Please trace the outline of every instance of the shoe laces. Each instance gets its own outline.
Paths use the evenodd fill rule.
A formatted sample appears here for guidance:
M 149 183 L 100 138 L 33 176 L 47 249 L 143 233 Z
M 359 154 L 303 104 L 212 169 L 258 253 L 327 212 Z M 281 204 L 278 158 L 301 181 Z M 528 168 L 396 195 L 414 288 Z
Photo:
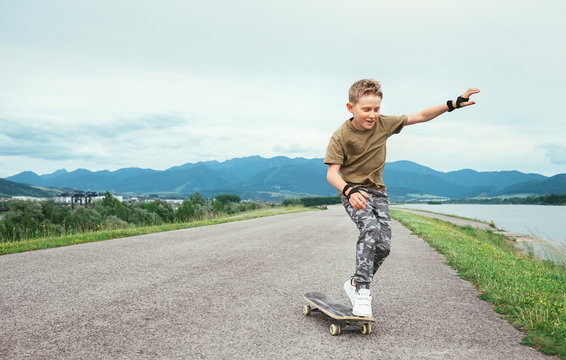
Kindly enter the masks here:
M 371 304 L 371 300 L 372 298 L 370 293 L 369 290 L 365 289 L 360 289 L 356 297 L 356 303 L 362 305 L 369 305 Z

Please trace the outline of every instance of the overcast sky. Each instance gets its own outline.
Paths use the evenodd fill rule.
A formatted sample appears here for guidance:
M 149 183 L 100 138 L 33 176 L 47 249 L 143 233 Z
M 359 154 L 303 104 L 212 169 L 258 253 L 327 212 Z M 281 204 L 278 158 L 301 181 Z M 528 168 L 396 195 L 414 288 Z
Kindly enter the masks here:
M 449 0 L 401 0 L 391 1 L 345 0 L 290 0 L 150 1 L 100 0 L 94 1 L 0 0 L 0 178 L 30 170 L 43 175 L 59 169 L 114 170 L 125 167 L 164 169 L 184 163 L 249 156 L 323 157 L 331 134 L 350 114 L 346 111 L 347 90 L 354 81 L 370 77 L 381 81 L 384 94 L 381 113 L 395 115 L 411 113 L 458 96 L 469 87 L 478 87 L 477 105 L 445 114 L 428 123 L 409 126 L 388 141 L 388 161 L 410 160 L 443 172 L 468 168 L 479 171 L 516 170 L 551 175 L 566 173 L 566 120 L 563 114 L 566 54 L 564 45 L 566 1 L 484 0 L 469 2 Z

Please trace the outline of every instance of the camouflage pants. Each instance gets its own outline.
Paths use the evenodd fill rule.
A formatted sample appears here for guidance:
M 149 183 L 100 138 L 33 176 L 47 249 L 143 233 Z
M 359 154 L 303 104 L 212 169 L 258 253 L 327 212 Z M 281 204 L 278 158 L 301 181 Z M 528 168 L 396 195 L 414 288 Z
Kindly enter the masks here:
M 365 210 L 357 210 L 351 205 L 346 197 L 342 195 L 341 199 L 346 211 L 360 231 L 356 248 L 356 271 L 353 277 L 358 288 L 368 288 L 372 280 L 374 275 L 390 252 L 391 240 L 391 219 L 388 206 L 388 194 L 384 191 L 379 191 L 372 189 L 361 188 L 371 197 L 365 201 L 367 201 Z

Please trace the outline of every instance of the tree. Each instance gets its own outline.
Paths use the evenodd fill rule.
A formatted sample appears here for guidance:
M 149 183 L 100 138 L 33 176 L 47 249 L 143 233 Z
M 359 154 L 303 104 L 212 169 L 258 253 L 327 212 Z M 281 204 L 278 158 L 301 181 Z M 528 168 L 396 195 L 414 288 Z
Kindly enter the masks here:
M 195 218 L 196 218 L 196 212 L 194 204 L 190 201 L 188 200 L 184 200 L 180 206 L 177 209 L 175 213 L 175 218 L 180 221 L 189 221 Z
M 215 200 L 220 202 L 224 205 L 226 205 L 228 203 L 238 203 L 242 200 L 241 199 L 238 195 L 232 194 L 220 194 L 216 196 Z
M 163 222 L 161 218 L 155 213 L 150 212 L 143 208 L 142 209 L 142 204 L 136 204 L 131 206 L 130 206 L 128 214 L 129 218 L 129 222 L 134 224 L 141 225 L 157 225 Z
M 14 240 L 18 240 L 26 238 L 34 238 L 41 228 L 41 225 L 45 219 L 43 213 L 41 204 L 36 201 L 24 200 L 13 200 L 9 203 L 10 210 L 6 215 L 3 221 L 3 228 L 7 233 L 5 236 Z
M 52 224 L 64 226 L 70 221 L 71 216 L 71 212 L 69 208 L 65 205 L 55 203 L 53 200 L 49 200 L 40 203 L 42 207 L 42 210 L 45 220 L 51 222 Z
M 151 213 L 155 213 L 165 222 L 172 222 L 174 218 L 174 211 L 170 205 L 166 201 L 159 199 L 155 199 L 154 201 L 142 204 L 142 207 Z
M 73 211 L 72 216 L 72 221 L 76 228 L 77 229 L 83 232 L 92 231 L 97 229 L 97 225 L 100 225 L 102 222 L 102 216 L 94 209 L 90 209 L 82 207 L 78 207 Z
M 216 200 L 213 204 L 213 209 L 216 214 L 220 214 L 220 213 L 224 212 L 224 205 L 221 201 Z
M 127 206 L 109 192 L 107 191 L 105 194 L 104 198 L 99 201 L 96 201 L 94 204 L 95 209 L 104 217 L 115 216 L 124 221 L 128 222 L 128 210 Z
M 198 204 L 203 205 L 205 204 L 205 200 L 198 192 L 194 192 L 189 198 L 189 200 L 194 204 Z

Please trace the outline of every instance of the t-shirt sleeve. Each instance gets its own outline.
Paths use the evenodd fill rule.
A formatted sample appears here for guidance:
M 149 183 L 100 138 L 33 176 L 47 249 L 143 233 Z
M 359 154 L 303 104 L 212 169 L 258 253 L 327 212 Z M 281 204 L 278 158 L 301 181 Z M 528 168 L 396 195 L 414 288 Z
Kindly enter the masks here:
M 331 138 L 328 145 L 324 161 L 325 164 L 338 164 L 342 165 L 344 162 L 344 152 L 342 147 L 335 134 Z
M 400 133 L 407 121 L 407 115 L 403 115 L 399 116 L 383 116 L 383 123 L 387 132 L 389 136 Z

